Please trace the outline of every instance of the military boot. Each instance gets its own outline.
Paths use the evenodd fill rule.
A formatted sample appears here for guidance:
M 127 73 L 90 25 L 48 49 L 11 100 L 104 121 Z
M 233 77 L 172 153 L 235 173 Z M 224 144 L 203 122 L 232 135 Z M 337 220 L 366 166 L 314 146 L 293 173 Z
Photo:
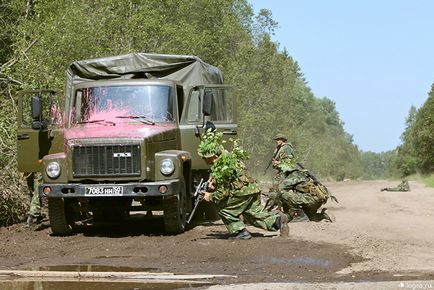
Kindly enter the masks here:
M 336 220 L 335 216 L 332 214 L 325 211 L 328 209 L 324 208 L 321 211 L 321 213 L 322 219 L 326 220 L 332 223 L 334 223 Z
M 34 216 L 30 214 L 29 214 L 26 221 L 26 227 L 31 227 L 36 223 L 37 219 L 38 218 Z
M 280 236 L 284 237 L 288 237 L 289 235 L 289 228 L 288 224 L 289 220 L 287 215 L 285 214 L 280 214 L 276 217 L 275 226 L 276 224 L 276 228 L 278 228 L 280 232 Z
M 245 227 L 244 229 L 240 231 L 229 237 L 230 240 L 247 240 L 252 238 L 251 234 L 249 232 Z
M 308 222 L 309 220 L 309 218 L 301 208 L 300 210 L 296 211 L 294 216 L 292 220 L 290 222 L 294 223 L 297 222 Z
M 44 217 L 44 215 L 35 216 L 31 214 L 29 214 L 26 221 L 26 227 L 31 227 L 37 224 L 39 224 L 43 221 Z

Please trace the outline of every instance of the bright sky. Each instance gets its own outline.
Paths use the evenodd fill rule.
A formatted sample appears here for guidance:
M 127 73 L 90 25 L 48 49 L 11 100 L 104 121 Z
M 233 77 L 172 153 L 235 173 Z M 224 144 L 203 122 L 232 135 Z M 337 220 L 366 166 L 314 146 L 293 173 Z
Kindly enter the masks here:
M 272 39 L 280 44 L 280 49 L 286 48 L 291 56 L 298 62 L 314 94 L 318 97 L 327 97 L 335 101 L 337 109 L 345 125 L 345 130 L 354 137 L 354 141 L 361 150 L 379 152 L 391 150 L 401 143 L 400 137 L 405 127 L 405 120 L 412 105 L 419 109 L 426 100 L 434 79 L 434 1 L 429 0 L 270 0 L 248 0 L 256 12 L 263 8 L 271 10 L 274 20 L 279 23 L 279 27 Z

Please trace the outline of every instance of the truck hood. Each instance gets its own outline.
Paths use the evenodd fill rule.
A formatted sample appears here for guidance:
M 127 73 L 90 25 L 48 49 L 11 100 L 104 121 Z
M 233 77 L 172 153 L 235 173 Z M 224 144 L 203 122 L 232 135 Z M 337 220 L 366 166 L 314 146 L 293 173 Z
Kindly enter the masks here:
M 87 124 L 71 128 L 65 130 L 65 141 L 76 139 L 108 139 L 106 138 L 115 139 L 121 138 L 142 139 L 153 139 L 153 141 L 165 140 L 174 138 L 174 133 L 177 127 L 171 124 L 158 124 L 152 125 L 129 123 L 118 124 L 114 126 L 106 124 L 106 125 L 96 123 L 94 124 Z

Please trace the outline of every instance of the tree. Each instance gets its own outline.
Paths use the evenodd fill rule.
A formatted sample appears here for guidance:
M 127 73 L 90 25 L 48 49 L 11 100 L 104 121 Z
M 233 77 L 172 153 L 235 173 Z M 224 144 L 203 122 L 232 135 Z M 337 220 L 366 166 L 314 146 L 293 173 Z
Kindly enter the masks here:
M 398 172 L 398 175 L 403 176 L 407 176 L 416 173 L 418 166 L 418 159 L 416 155 L 416 150 L 414 142 L 414 125 L 416 122 L 417 114 L 417 110 L 413 105 L 409 111 L 408 115 L 406 119 L 406 126 L 404 131 L 401 136 L 402 144 L 396 148 L 395 155 L 389 164 L 391 172 Z
M 14 29 L 17 24 L 20 15 L 18 10 L 10 4 L 13 2 L 9 0 L 5 0 L 0 3 L 0 27 L 3 27 L 0 31 L 0 66 L 9 60 L 10 55 L 13 51 L 12 47 L 13 41 L 13 37 Z
M 407 139 L 412 143 L 415 154 L 415 156 L 420 163 L 418 165 L 419 169 L 424 173 L 430 173 L 434 171 L 434 134 L 431 132 L 434 132 L 434 84 L 433 84 L 427 100 L 418 111 L 415 120 L 413 116 L 412 120 L 413 122 L 411 131 Z
M 317 98 L 308 86 L 301 69 L 285 48 L 283 52 L 279 51 L 279 44 L 270 39 L 278 25 L 269 10 L 261 10 L 256 16 L 246 0 L 199 0 L 193 1 L 171 0 L 129 0 L 125 1 L 109 0 L 59 0 L 55 1 L 45 0 L 4 0 L 0 6 L 0 13 L 5 29 L 0 31 L 1 55 L 3 63 L 0 72 L 1 115 L 0 132 L 2 152 L 6 152 L 0 160 L 1 167 L 15 168 L 16 112 L 14 97 L 16 91 L 22 89 L 53 88 L 62 93 L 65 79 L 65 70 L 71 61 L 135 52 L 146 52 L 197 55 L 205 61 L 219 66 L 225 73 L 225 79 L 235 87 L 239 103 L 240 143 L 254 155 L 249 164 L 255 168 L 264 168 L 275 145 L 272 138 L 277 132 L 288 135 L 296 148 L 299 158 L 322 177 L 329 177 L 334 179 L 355 178 L 360 172 L 361 165 L 359 153 L 350 135 L 345 132 L 334 102 L 327 98 Z M 12 185 L 20 178 L 16 176 L 7 180 Z

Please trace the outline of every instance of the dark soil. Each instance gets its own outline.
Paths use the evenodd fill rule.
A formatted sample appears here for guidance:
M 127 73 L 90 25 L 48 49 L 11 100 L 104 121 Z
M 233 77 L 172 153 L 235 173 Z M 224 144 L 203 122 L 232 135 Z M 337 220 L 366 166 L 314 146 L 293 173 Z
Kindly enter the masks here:
M 393 199 L 396 208 L 397 198 L 406 199 L 405 206 L 410 206 L 406 195 L 380 195 L 376 191 L 371 194 L 351 195 L 342 193 L 360 191 L 368 185 L 362 184 L 335 186 L 335 192 L 341 191 L 341 204 L 331 206 L 338 219 L 336 223 L 302 223 L 290 224 L 291 231 L 289 238 L 282 238 L 275 232 L 267 232 L 249 226 L 253 239 L 244 241 L 227 240 L 227 232 L 221 221 L 217 221 L 198 224 L 181 235 L 172 236 L 164 234 L 162 220 L 158 218 L 147 219 L 143 216 L 136 216 L 120 224 L 90 225 L 81 225 L 72 236 L 62 237 L 52 236 L 47 219 L 35 229 L 26 228 L 24 224 L 18 224 L 0 229 L 0 270 L 75 270 L 90 267 L 95 271 L 133 271 L 166 272 L 178 274 L 224 274 L 230 277 L 210 279 L 211 284 L 222 284 L 272 282 L 319 282 L 414 280 L 413 272 L 392 270 L 387 266 L 391 259 L 399 255 L 403 245 L 414 253 L 418 253 L 417 241 L 421 236 L 415 236 L 415 240 L 400 243 L 398 239 L 404 239 L 403 235 L 395 237 L 395 231 L 388 232 L 380 232 L 372 225 L 382 225 L 377 217 L 360 207 L 365 205 L 359 199 L 381 198 Z M 417 279 L 434 279 L 434 272 L 418 271 Z M 353 266 L 372 259 L 375 268 L 358 268 Z M 420 197 L 426 196 L 427 201 L 433 200 L 430 191 L 420 193 Z M 350 219 L 357 211 L 368 218 Z M 365 228 L 361 230 L 351 225 L 357 223 Z M 397 269 L 405 269 L 405 265 L 395 264 Z M 423 245 L 429 248 L 430 238 Z M 377 203 L 367 202 L 366 207 L 370 206 Z M 426 223 L 432 223 L 432 219 L 426 219 Z M 375 218 L 374 223 L 368 217 Z M 381 187 L 374 183 L 376 189 Z M 396 241 L 390 242 L 393 237 Z M 363 256 L 358 256 L 359 251 Z M 414 244 L 414 249 L 410 248 Z

